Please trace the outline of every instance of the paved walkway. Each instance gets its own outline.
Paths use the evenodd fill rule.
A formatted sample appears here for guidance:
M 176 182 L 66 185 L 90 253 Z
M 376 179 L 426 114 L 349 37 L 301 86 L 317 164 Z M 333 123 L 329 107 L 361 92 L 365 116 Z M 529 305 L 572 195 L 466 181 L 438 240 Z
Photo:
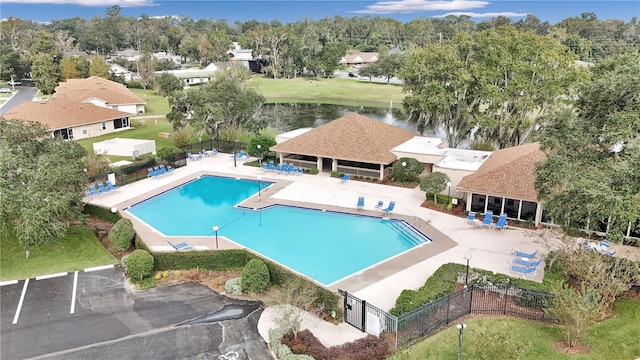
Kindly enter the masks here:
M 451 262 L 465 264 L 465 254 L 471 254 L 470 266 L 508 275 L 514 249 L 528 253 L 537 250 L 543 259 L 558 235 L 552 230 L 526 230 L 510 227 L 505 230 L 495 230 L 468 225 L 465 219 L 421 207 L 426 195 L 418 189 L 407 189 L 390 186 L 354 181 L 343 182 L 324 173 L 316 175 L 306 175 L 264 174 L 260 168 L 245 166 L 238 160 L 236 168 L 230 154 L 222 154 L 197 161 L 190 161 L 187 166 L 175 170 L 173 174 L 157 179 L 148 179 L 124 186 L 117 193 L 89 201 L 103 206 L 123 209 L 160 192 L 174 187 L 205 174 L 215 174 L 255 179 L 259 176 L 264 180 L 276 182 L 268 190 L 243 202 L 243 206 L 258 208 L 273 203 L 296 204 L 306 203 L 318 208 L 357 212 L 355 206 L 358 196 L 366 196 L 365 208 L 359 212 L 379 214 L 373 207 L 380 199 L 386 204 L 392 200 L 396 201 L 394 215 L 416 224 L 434 240 L 431 244 L 424 245 L 386 262 L 372 267 L 341 282 L 329 287 L 333 290 L 340 288 L 384 310 L 390 310 L 402 290 L 419 288 L 443 264 Z M 350 341 L 365 335 L 345 324 L 337 326 L 317 320 L 307 320 L 304 326 L 311 329 L 328 346 L 342 342 Z M 125 212 L 120 212 L 123 216 L 131 218 L 138 233 L 148 246 L 157 251 L 171 251 L 164 237 Z M 186 240 L 200 249 L 208 249 L 212 247 L 211 237 L 190 237 L 183 239 L 172 238 L 172 242 Z M 263 336 L 268 342 L 267 329 L 273 325 L 271 311 L 267 309 L 259 324 Z M 219 236 L 219 248 L 240 248 L 237 244 Z M 541 281 L 544 275 L 541 268 L 534 280 Z

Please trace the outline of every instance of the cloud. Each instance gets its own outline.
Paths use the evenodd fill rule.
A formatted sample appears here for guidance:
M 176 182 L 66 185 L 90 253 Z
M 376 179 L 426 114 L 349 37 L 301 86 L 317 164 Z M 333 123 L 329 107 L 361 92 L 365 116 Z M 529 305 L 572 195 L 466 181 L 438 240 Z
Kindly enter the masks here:
M 530 14 L 528 13 L 502 12 L 475 13 L 475 12 L 451 12 L 446 14 L 438 15 L 434 15 L 433 18 L 443 18 L 447 16 L 468 16 L 472 18 L 495 18 L 501 16 L 509 18 L 514 17 L 525 17 Z
M 92 7 L 104 7 L 119 6 L 123 8 L 128 7 L 155 6 L 156 4 L 151 0 L 1 0 L 4 3 L 35 4 L 69 5 L 74 5 Z
M 470 9 L 482 8 L 490 4 L 489 2 L 476 0 L 463 0 L 441 1 L 419 0 L 400 0 L 398 1 L 382 1 L 368 6 L 362 10 L 353 11 L 354 13 L 369 14 L 411 13 L 413 12 L 440 11 L 471 10 Z

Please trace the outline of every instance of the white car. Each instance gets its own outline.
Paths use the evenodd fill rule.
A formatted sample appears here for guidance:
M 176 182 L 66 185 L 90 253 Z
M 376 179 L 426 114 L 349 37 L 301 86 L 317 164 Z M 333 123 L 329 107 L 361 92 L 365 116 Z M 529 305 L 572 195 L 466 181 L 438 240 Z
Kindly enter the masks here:
M 19 86 L 21 85 L 21 81 L 17 80 L 10 80 L 8 83 L 8 85 L 15 86 Z
M 10 93 L 12 92 L 10 88 L 2 87 L 4 88 L 0 88 L 0 93 Z

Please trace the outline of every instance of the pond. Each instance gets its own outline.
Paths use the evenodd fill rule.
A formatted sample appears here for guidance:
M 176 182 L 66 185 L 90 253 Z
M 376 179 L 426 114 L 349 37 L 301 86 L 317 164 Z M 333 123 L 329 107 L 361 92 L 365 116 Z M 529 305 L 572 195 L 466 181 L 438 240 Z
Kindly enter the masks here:
M 412 131 L 416 132 L 416 125 L 405 121 L 406 117 L 403 109 L 390 107 L 385 108 L 360 106 L 354 105 L 341 105 L 310 103 L 279 103 L 275 104 L 264 104 L 262 111 L 260 116 L 267 121 L 270 126 L 282 132 L 285 132 L 301 128 L 315 128 L 336 119 L 353 112 L 381 121 L 388 124 Z M 444 137 L 444 132 L 432 129 L 427 129 L 424 133 L 425 136 L 429 136 Z

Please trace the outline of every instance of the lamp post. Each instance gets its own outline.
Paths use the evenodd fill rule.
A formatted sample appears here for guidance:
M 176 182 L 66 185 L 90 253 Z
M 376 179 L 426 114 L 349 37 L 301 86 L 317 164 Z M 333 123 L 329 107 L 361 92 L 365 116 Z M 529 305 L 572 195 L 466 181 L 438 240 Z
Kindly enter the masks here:
M 403 161 L 401 164 L 402 166 L 403 172 L 402 170 L 401 182 L 404 183 L 406 168 L 407 163 Z
M 468 251 L 464 257 L 466 260 L 466 270 L 465 283 L 465 287 L 466 289 L 468 285 L 469 271 L 469 261 L 471 260 L 472 256 L 473 255 L 469 252 Z
M 258 179 L 259 193 L 259 202 L 261 202 L 261 176 L 258 176 L 257 179 Z
M 449 180 L 446 184 L 448 188 L 448 194 L 449 202 L 451 203 L 450 189 L 452 185 L 452 182 L 450 181 Z
M 218 225 L 214 225 L 213 228 L 214 234 L 215 232 L 216 249 L 218 249 L 219 248 L 218 243 L 218 233 L 219 227 Z
M 262 165 L 262 157 L 261 148 L 261 144 L 257 144 L 258 154 L 259 159 L 258 160 L 261 167 Z
M 458 354 L 458 360 L 462 359 L 461 358 L 462 344 L 463 335 L 463 331 L 467 326 L 466 324 L 462 323 L 461 323 L 456 326 L 459 330 L 459 335 Z

